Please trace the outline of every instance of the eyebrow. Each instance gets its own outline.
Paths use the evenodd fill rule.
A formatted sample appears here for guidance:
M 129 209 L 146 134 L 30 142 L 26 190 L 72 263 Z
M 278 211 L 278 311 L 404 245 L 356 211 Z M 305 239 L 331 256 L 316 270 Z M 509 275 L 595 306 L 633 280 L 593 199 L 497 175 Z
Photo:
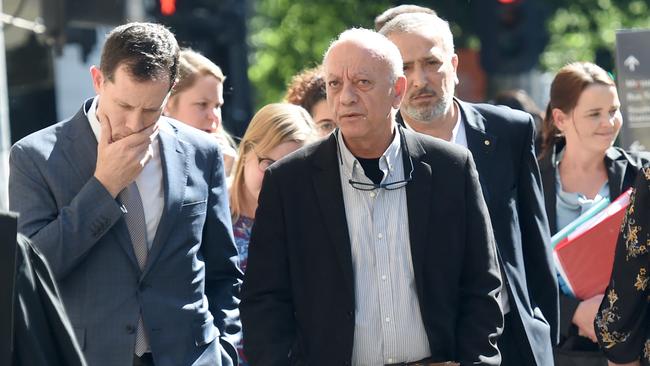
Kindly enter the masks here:
M 116 102 L 123 107 L 130 109 L 134 109 L 135 107 L 129 104 L 129 103 L 119 99 L 116 99 Z M 162 106 L 162 105 L 159 107 L 152 107 L 150 108 L 146 107 L 142 109 L 146 112 L 157 112 L 161 110 Z
M 597 112 L 603 109 L 602 107 L 595 107 L 597 108 L 592 108 L 585 111 L 588 113 L 593 112 Z

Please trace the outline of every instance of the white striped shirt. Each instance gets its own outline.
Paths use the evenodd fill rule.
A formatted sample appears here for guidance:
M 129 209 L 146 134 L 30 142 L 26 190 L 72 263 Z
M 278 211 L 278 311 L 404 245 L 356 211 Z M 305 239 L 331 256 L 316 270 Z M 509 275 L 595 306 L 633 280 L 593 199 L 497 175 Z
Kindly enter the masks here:
M 342 189 L 350 238 L 355 290 L 355 325 L 352 364 L 356 366 L 373 366 L 394 363 L 416 361 L 430 356 L 430 350 L 419 307 L 410 248 L 406 192 L 404 188 L 394 190 L 376 189 L 372 191 L 357 190 L 349 184 L 349 179 L 359 182 L 372 183 L 365 175 L 362 167 L 346 146 L 339 130 L 338 137 L 342 162 L 340 168 Z M 379 166 L 384 174 L 383 184 L 405 179 L 400 136 L 396 127 L 394 139 L 379 160 Z

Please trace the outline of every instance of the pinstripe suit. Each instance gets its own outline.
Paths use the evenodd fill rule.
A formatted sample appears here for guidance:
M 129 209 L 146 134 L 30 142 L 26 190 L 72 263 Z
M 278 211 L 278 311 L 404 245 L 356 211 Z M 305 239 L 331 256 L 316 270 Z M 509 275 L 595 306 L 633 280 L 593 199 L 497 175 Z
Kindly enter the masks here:
M 296 151 L 267 170 L 262 189 L 249 249 L 249 261 L 242 294 L 241 310 L 247 355 L 253 365 L 350 365 L 352 361 L 356 313 L 354 269 L 340 175 L 336 141 L 332 134 L 328 139 Z M 409 238 L 416 293 L 432 359 L 436 361 L 455 360 L 465 364 L 499 365 L 499 353 L 495 345 L 499 327 L 503 327 L 503 318 L 496 296 L 501 284 L 495 246 L 487 211 L 472 158 L 466 149 L 410 131 L 405 131 L 405 139 L 413 164 L 413 179 L 406 187 Z

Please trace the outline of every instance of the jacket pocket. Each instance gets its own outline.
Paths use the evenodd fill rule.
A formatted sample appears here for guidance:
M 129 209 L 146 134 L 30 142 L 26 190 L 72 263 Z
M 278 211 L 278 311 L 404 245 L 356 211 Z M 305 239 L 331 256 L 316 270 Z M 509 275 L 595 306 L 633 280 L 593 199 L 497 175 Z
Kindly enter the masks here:
M 207 208 L 207 200 L 203 200 L 203 201 L 192 202 L 188 203 L 183 203 L 181 210 L 182 210 L 183 215 L 189 216 L 193 216 L 200 215 L 206 212 Z

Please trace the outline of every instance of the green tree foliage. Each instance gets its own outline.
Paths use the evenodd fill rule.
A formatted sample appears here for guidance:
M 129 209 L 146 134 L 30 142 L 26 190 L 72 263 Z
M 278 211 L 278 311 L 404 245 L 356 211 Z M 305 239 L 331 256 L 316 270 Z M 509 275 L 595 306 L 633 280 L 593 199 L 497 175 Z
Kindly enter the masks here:
M 550 42 L 541 57 L 540 63 L 542 68 L 554 72 L 569 62 L 578 61 L 597 61 L 597 53 L 614 54 L 616 30 L 634 28 L 650 28 L 650 17 L 648 17 L 648 2 L 644 0 L 580 0 L 564 1 L 556 0 L 553 16 L 549 19 L 547 27 L 550 37 Z M 598 60 L 602 63 L 607 63 L 611 60 Z
M 372 28 L 374 17 L 390 6 L 390 1 L 386 0 L 365 1 L 361 0 L 259 0 L 254 2 L 255 9 L 249 24 L 251 52 L 251 58 L 249 70 L 249 77 L 254 87 L 256 109 L 268 103 L 280 101 L 292 76 L 304 68 L 315 66 L 321 62 L 322 56 L 332 39 L 345 29 L 354 26 Z

